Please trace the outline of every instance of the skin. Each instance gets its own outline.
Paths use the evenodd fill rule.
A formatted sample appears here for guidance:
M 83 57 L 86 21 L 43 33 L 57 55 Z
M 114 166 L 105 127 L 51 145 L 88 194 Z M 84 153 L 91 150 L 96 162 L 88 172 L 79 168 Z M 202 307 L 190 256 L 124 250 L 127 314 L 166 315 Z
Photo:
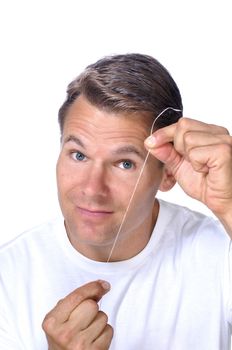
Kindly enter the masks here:
M 128 205 L 147 153 L 144 144 L 144 140 L 149 134 L 149 129 L 142 115 L 115 114 L 103 111 L 92 105 L 81 95 L 69 109 L 64 125 L 60 154 L 57 164 L 57 178 L 59 201 L 64 216 L 67 233 L 72 245 L 81 253 L 91 259 L 106 262 Z M 149 239 L 158 214 L 158 202 L 154 199 L 159 188 L 166 190 L 174 184 L 166 180 L 170 179 L 164 167 L 154 157 L 149 157 L 139 184 L 117 241 L 117 246 L 111 260 L 116 261 L 128 259 L 137 254 L 145 247 Z
M 189 196 L 202 202 L 216 215 L 232 239 L 232 138 L 227 129 L 220 126 L 208 124 L 188 118 L 182 118 L 179 122 L 157 131 L 145 141 L 145 145 L 152 155 L 164 163 L 172 173 L 178 183 Z
M 65 218 L 67 233 L 73 246 L 83 254 L 93 259 L 103 261 L 108 255 L 129 200 L 145 156 L 143 142 L 154 158 L 149 157 L 142 179 L 135 196 L 125 224 L 118 240 L 114 260 L 127 259 L 141 251 L 148 242 L 152 229 L 155 224 L 159 209 L 154 197 L 158 189 L 169 190 L 176 181 L 188 195 L 204 203 L 221 221 L 232 239 L 232 138 L 224 127 L 207 124 L 184 117 L 177 123 L 157 131 L 147 139 L 148 128 L 143 119 L 124 115 L 116 116 L 99 110 L 80 97 L 70 109 L 65 123 L 61 151 L 57 166 L 57 178 L 60 204 Z M 107 316 L 98 309 L 97 301 L 109 290 L 109 285 L 102 281 L 95 281 L 76 289 L 57 304 L 44 319 L 43 327 L 48 340 L 49 350 L 82 349 L 108 349 L 113 335 L 113 330 L 107 323 Z M 135 168 L 125 170 L 123 160 L 131 160 L 137 164 Z M 78 151 L 84 152 L 88 159 L 78 161 L 72 156 Z M 82 146 L 72 141 L 67 141 L 68 135 L 74 135 L 83 142 Z M 128 145 L 136 147 L 142 157 L 128 150 Z M 121 152 L 122 147 L 127 146 L 127 152 Z M 161 168 L 157 159 L 166 165 Z M 120 157 L 117 156 L 120 148 Z
M 66 118 L 61 143 L 61 150 L 57 165 L 57 180 L 59 201 L 65 220 L 66 230 L 71 244 L 81 253 L 89 258 L 99 261 L 107 261 L 111 249 L 124 216 L 147 153 L 144 144 L 144 140 L 149 134 L 150 128 L 143 115 L 113 114 L 99 109 L 89 103 L 84 97 L 80 96 L 69 109 Z M 42 326 L 46 334 L 50 350 L 75 349 L 108 349 L 114 332 L 107 322 L 107 315 L 100 311 L 97 303 L 110 288 L 103 289 L 104 282 L 95 281 L 77 289 L 60 301 L 45 317 Z M 110 261 L 116 261 L 128 259 L 137 254 L 145 247 L 149 239 L 157 218 L 159 206 L 155 196 L 159 188 L 164 191 L 171 188 L 175 182 L 173 177 L 159 161 L 149 156 L 142 177 L 119 235 L 115 250 Z
M 46 334 L 49 347 L 48 350 L 66 350 L 77 349 L 105 350 L 109 348 L 113 335 L 113 330 L 111 326 L 107 324 L 107 315 L 101 311 L 99 309 L 97 302 L 109 291 L 110 287 L 108 283 L 104 281 L 93 281 L 75 290 L 63 299 L 59 301 L 55 307 L 47 314 L 43 322 L 42 326 Z

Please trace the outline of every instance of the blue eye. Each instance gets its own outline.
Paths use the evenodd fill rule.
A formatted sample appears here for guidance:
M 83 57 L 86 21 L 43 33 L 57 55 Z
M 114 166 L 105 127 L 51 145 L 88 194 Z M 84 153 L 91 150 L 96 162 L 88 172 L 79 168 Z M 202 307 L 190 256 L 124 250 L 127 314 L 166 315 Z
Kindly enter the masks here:
M 123 161 L 122 161 L 119 166 L 120 168 L 127 169 L 131 169 L 133 167 L 133 163 L 131 161 L 127 160 Z
M 74 152 L 73 155 L 74 159 L 80 161 L 82 161 L 86 158 L 84 154 L 78 151 L 76 152 Z

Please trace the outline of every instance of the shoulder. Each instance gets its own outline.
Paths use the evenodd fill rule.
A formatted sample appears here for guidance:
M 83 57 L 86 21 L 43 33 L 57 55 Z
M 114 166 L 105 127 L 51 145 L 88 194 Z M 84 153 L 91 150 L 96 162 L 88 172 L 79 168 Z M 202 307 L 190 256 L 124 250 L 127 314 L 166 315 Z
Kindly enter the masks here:
M 230 250 L 231 242 L 230 238 L 219 221 L 214 218 L 192 210 L 185 207 L 164 201 L 160 201 L 160 214 L 158 219 L 161 223 L 157 222 L 158 226 L 162 228 L 162 232 L 159 237 L 159 251 L 162 256 L 162 261 L 168 261 L 172 264 L 179 267 L 180 271 L 184 269 L 187 272 L 203 274 L 213 270 L 215 274 L 220 271 L 219 275 L 223 276 L 228 266 L 228 255 Z M 156 231 L 158 235 L 160 233 Z
M 195 211 L 183 206 L 161 200 L 159 200 L 160 206 L 160 210 L 159 219 L 164 226 L 165 224 L 165 232 L 172 236 L 175 240 L 180 241 L 185 241 L 190 243 L 188 244 L 198 244 L 202 245 L 213 246 L 217 249 L 219 244 L 223 248 L 229 247 L 228 246 L 230 239 L 228 235 L 223 227 L 221 223 L 212 216 L 207 216 L 199 212 Z
M 22 262 L 30 256 L 33 257 L 34 254 L 36 254 L 36 251 L 42 250 L 47 248 L 50 244 L 54 244 L 54 236 L 59 234 L 57 232 L 62 230 L 62 219 L 59 217 L 51 221 L 41 224 L 34 227 L 22 233 L 16 237 L 12 240 L 6 243 L 0 247 L 0 260 L 1 264 L 6 263 L 8 260 L 12 262 L 17 258 L 20 258 L 20 262 Z

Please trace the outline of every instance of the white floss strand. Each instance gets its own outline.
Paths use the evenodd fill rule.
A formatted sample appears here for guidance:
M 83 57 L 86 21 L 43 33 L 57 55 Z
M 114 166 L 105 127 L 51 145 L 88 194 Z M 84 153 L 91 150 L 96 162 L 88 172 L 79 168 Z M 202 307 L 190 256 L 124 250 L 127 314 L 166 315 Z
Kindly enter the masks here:
M 137 180 L 134 188 L 131 195 L 128 205 L 126 209 L 119 228 L 113 244 L 107 260 L 106 262 L 109 263 L 112 256 L 117 242 L 120 234 L 122 230 L 122 228 L 124 224 L 129 210 L 136 191 L 137 189 L 142 175 L 150 153 L 150 151 L 148 151 L 145 158 L 144 162 L 141 169 Z M 182 112 L 182 110 L 173 108 L 174 107 L 168 107 L 166 108 L 158 114 L 158 115 L 154 120 L 151 127 L 150 134 L 151 135 L 152 135 L 153 129 L 157 120 L 168 110 L 172 110 L 176 112 Z

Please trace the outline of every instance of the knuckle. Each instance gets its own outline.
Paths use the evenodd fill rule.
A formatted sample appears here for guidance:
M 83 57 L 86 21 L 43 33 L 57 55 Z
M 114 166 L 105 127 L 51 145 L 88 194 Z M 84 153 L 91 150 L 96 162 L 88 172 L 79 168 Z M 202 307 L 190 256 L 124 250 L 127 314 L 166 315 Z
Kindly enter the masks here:
M 111 325 L 107 324 L 105 328 L 104 329 L 103 333 L 101 335 L 103 336 L 104 340 L 100 343 L 94 343 L 94 345 L 93 350 L 104 350 L 109 349 L 114 333 L 114 331 Z
M 179 128 L 183 129 L 183 130 L 187 129 L 187 128 L 189 124 L 189 119 L 184 117 L 183 117 L 179 119 L 177 123 Z
M 110 346 L 110 344 L 114 335 L 114 331 L 112 326 L 108 324 L 107 324 L 104 331 L 105 333 L 105 337 L 107 341 L 107 342 Z
M 80 290 L 80 292 L 74 291 L 76 292 L 73 292 L 67 296 L 63 299 L 64 300 L 66 305 L 71 308 L 76 305 L 82 302 L 85 298 L 84 293 L 83 294 Z M 62 304 L 62 300 L 61 299 L 58 303 Z
M 76 303 L 78 297 L 81 298 L 81 296 L 78 296 L 82 293 L 78 293 L 78 294 L 74 292 L 71 293 L 67 296 L 65 298 L 66 302 L 67 302 L 72 305 Z
M 222 126 L 219 126 L 220 133 L 222 134 L 229 135 L 230 134 L 228 129 Z
M 85 292 L 83 288 L 84 287 L 82 287 L 75 290 L 68 295 L 63 299 L 65 302 L 66 303 L 70 305 L 70 306 L 78 304 L 82 302 L 86 297 Z M 62 303 L 62 300 L 61 301 Z
M 53 331 L 55 323 L 55 319 L 50 313 L 46 315 L 42 323 L 42 329 L 48 334 L 49 334 Z
M 49 335 L 51 339 L 55 342 L 55 344 L 59 346 L 59 349 L 74 350 L 82 350 L 87 349 L 88 341 L 88 340 L 85 335 L 81 333 L 77 334 L 75 330 L 67 327 L 63 327 L 56 331 L 51 335 Z
M 212 124 L 208 124 L 209 128 L 213 130 L 211 131 L 214 131 L 214 134 L 221 135 L 228 135 L 230 134 L 228 129 L 226 127 L 218 125 Z
M 58 336 L 56 337 L 56 341 L 59 345 L 63 347 L 67 350 L 83 350 L 88 348 L 89 350 L 89 338 L 88 338 L 86 333 L 84 332 L 79 332 L 77 333 L 75 329 L 66 328 L 61 331 L 60 331 Z
M 57 302 L 56 307 L 57 307 L 61 306 L 63 303 L 64 299 L 61 299 Z
M 99 310 L 99 306 L 98 306 L 97 302 L 92 299 L 87 299 L 83 302 L 87 308 L 93 312 L 97 312 Z
M 106 331 L 111 338 L 113 337 L 114 331 L 113 327 L 111 325 L 107 324 L 106 327 Z
M 63 330 L 60 330 L 56 337 L 56 339 L 57 343 L 63 346 L 64 346 L 68 345 L 71 339 L 72 339 L 72 335 L 70 331 L 71 330 L 65 329 L 61 329 Z
M 194 142 L 194 138 L 192 133 L 190 132 L 185 132 L 183 136 L 184 142 L 189 145 L 192 145 Z
M 231 148 L 232 146 L 232 136 L 228 135 L 227 140 L 228 138 L 228 143 L 230 146 Z
M 224 156 L 225 157 L 227 157 L 232 158 L 232 141 L 231 144 L 225 143 L 218 146 L 220 154 Z
M 98 315 L 100 320 L 102 321 L 100 322 L 107 324 L 108 320 L 108 318 L 107 314 L 101 311 L 99 311 Z

